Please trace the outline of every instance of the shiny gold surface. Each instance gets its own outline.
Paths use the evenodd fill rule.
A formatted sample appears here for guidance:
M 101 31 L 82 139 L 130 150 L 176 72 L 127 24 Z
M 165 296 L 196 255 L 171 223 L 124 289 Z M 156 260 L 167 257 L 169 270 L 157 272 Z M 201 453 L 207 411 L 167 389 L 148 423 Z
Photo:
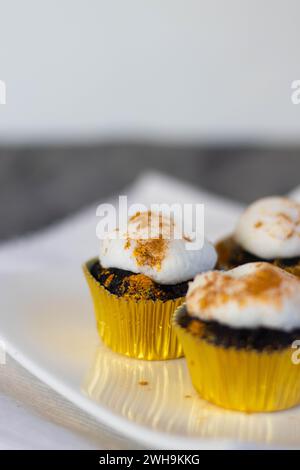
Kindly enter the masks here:
M 101 406 L 126 419 L 130 422 L 140 424 L 143 429 L 153 430 L 166 433 L 171 437 L 183 437 L 191 439 L 195 443 L 194 439 L 220 439 L 233 440 L 238 448 L 241 442 L 246 443 L 256 443 L 260 445 L 299 446 L 300 426 L 299 406 L 286 411 L 271 413 L 247 413 L 232 411 L 216 406 L 201 398 L 192 385 L 186 363 L 184 359 L 165 361 L 144 361 L 132 359 L 116 354 L 101 343 L 95 353 L 94 360 L 82 385 L 83 392 L 90 398 Z
M 82 267 L 90 289 L 93 300 L 98 332 L 104 343 L 114 351 L 127 356 L 139 359 L 150 360 L 161 360 L 178 358 L 183 355 L 181 346 L 174 331 L 171 321 L 175 309 L 183 302 L 183 298 L 164 302 L 148 300 L 140 301 L 124 299 L 110 293 L 94 279 L 90 272 L 90 268 L 95 261 L 95 259 L 89 261 Z
M 203 399 L 228 409 L 250 412 L 258 412 L 282 410 L 292 407 L 300 403 L 300 365 L 293 364 L 292 359 L 293 348 L 287 348 L 281 351 L 265 352 L 258 352 L 251 350 L 219 347 L 208 343 L 199 337 L 190 333 L 185 329 L 179 326 L 175 320 L 176 330 L 183 347 L 192 381 L 195 388 Z

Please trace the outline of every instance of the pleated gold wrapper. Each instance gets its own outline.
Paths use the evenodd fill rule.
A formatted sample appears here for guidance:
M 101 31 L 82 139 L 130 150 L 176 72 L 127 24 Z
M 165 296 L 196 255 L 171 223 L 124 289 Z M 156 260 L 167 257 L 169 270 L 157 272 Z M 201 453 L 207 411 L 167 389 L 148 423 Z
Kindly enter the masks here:
M 175 328 L 182 345 L 193 384 L 195 388 L 204 399 L 222 407 L 233 410 L 248 412 L 266 412 L 287 409 L 300 403 L 300 365 L 292 363 L 292 355 L 295 350 L 288 348 L 277 351 L 265 351 L 259 352 L 252 349 L 236 349 L 232 347 L 226 348 L 211 344 L 197 336 L 192 334 L 176 322 L 177 315 L 186 307 L 182 306 L 175 313 L 174 320 Z
M 103 342 L 111 349 L 116 352 L 133 358 L 147 360 L 162 360 L 179 358 L 183 356 L 183 351 L 173 327 L 172 322 L 172 317 L 177 307 L 183 302 L 184 298 L 180 298 L 163 302 L 161 301 L 125 299 L 112 294 L 101 285 L 92 275 L 90 271 L 91 266 L 98 260 L 93 259 L 84 264 L 83 269 L 93 300 L 98 332 Z

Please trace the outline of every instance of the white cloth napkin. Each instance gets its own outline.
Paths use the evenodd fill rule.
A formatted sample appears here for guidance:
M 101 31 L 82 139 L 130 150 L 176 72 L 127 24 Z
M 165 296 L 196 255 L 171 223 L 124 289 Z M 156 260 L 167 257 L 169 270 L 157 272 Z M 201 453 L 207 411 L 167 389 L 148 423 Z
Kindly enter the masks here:
M 91 418 L 80 412 L 76 407 L 60 397 L 46 386 L 42 384 L 21 368 L 9 361 L 5 368 L 5 373 L 0 373 L 0 448 L 104 448 L 108 449 L 119 448 L 132 448 L 133 444 L 121 438 L 114 433 L 103 429 Z M 98 242 L 95 231 L 97 222 L 96 207 L 101 201 L 97 201 L 94 205 L 67 219 L 36 234 L 4 244 L 0 247 L 0 271 L 24 270 L 28 274 L 33 269 L 79 269 L 80 263 L 98 253 Z M 205 203 L 205 225 L 207 237 L 213 241 L 231 231 L 242 208 L 240 204 L 213 195 L 164 175 L 156 173 L 147 173 L 140 176 L 133 185 L 122 193 L 128 195 L 130 202 L 147 204 L 156 203 Z M 300 188 L 296 195 L 300 197 Z M 116 203 L 116 197 L 111 199 Z
M 78 264 L 98 253 L 98 241 L 96 237 L 96 225 L 98 220 L 96 216 L 96 208 L 101 201 L 96 201 L 94 205 L 67 219 L 38 233 L 3 245 L 0 249 L 0 270 L 6 270 L 23 269 L 27 270 L 40 267 L 67 269 L 78 269 Z M 213 241 L 222 235 L 226 231 L 230 232 L 241 208 L 238 204 L 210 194 L 205 191 L 194 188 L 177 180 L 158 173 L 146 173 L 139 177 L 135 183 L 121 193 L 128 196 L 129 203 L 140 203 L 148 206 L 152 203 L 205 203 L 205 229 L 207 237 Z M 117 203 L 117 198 L 111 198 L 110 202 Z

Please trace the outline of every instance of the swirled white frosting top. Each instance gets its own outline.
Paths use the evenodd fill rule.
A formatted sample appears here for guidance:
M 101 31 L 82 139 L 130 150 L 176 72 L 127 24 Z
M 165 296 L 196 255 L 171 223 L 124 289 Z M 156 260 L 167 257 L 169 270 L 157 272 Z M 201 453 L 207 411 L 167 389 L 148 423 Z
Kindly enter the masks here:
M 126 232 L 120 232 L 117 228 L 101 241 L 99 260 L 102 267 L 107 268 L 117 268 L 147 275 L 155 282 L 163 284 L 176 284 L 190 280 L 198 273 L 213 269 L 217 260 L 217 255 L 213 245 L 205 239 L 201 249 L 188 249 L 188 245 L 193 241 L 187 233 L 178 240 L 176 236 L 178 226 L 173 219 L 158 213 L 147 211 L 149 212 L 138 212 L 129 219 Z
M 287 198 L 281 197 L 267 197 L 259 200 L 250 205 L 241 216 L 237 225 L 234 236 L 237 243 L 243 248 L 249 252 L 263 259 L 269 260 L 277 258 L 288 258 L 300 256 L 300 204 Z
M 226 272 L 212 271 L 198 275 L 189 286 L 186 303 L 188 314 L 199 318 L 205 321 L 216 321 L 234 328 L 251 328 L 264 327 L 289 331 L 300 327 L 300 279 L 271 264 L 264 262 L 256 262 L 242 265 Z

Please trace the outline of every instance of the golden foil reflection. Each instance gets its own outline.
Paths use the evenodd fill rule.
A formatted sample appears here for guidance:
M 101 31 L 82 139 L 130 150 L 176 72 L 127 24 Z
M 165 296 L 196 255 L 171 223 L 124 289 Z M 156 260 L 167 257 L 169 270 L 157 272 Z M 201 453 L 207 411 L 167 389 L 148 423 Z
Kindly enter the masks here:
M 192 438 L 200 438 L 233 440 L 238 445 L 242 442 L 273 445 L 300 446 L 300 408 L 295 408 L 284 412 L 247 414 L 223 409 L 202 400 L 192 386 L 184 359 L 169 361 L 151 362 L 132 359 L 116 354 L 104 346 L 100 345 L 95 356 L 94 362 L 83 384 L 83 390 L 91 399 L 130 420 L 157 431 L 167 432 Z

